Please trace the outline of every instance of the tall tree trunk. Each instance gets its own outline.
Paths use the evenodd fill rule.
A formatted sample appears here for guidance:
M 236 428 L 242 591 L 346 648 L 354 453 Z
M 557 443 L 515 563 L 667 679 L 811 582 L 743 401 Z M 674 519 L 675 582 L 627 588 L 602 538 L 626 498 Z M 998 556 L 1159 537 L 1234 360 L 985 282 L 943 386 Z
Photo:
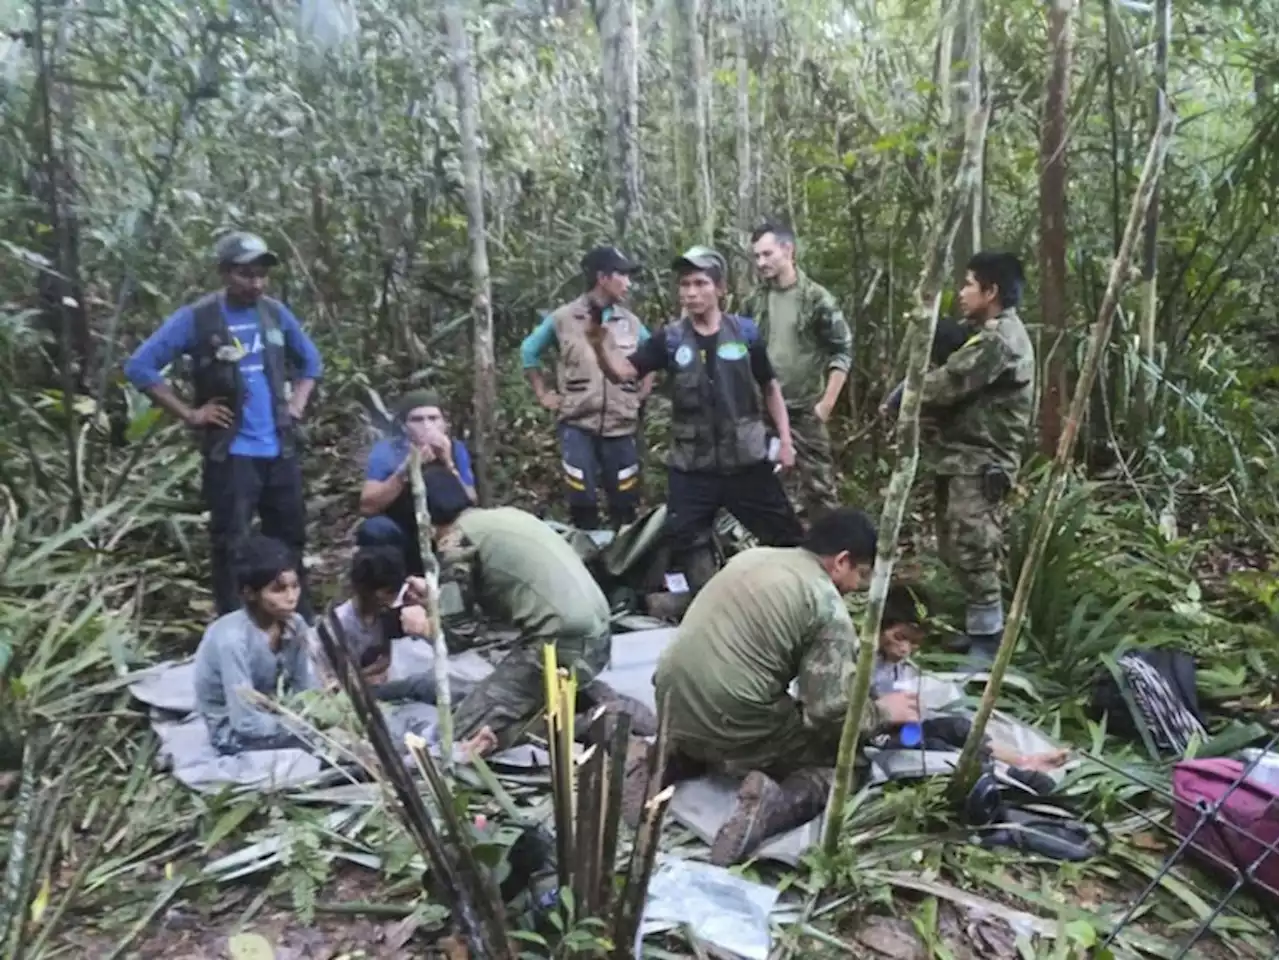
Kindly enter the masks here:
M 610 181 L 614 186 L 613 211 L 616 243 L 624 243 L 631 222 L 639 212 L 639 152 L 637 136 L 638 116 L 638 68 L 635 0 L 596 0 L 594 12 L 602 47 L 602 84 L 606 131 L 605 135 Z
M 681 49 L 681 69 L 677 71 L 675 79 L 682 91 L 681 117 L 683 145 L 683 166 L 691 178 L 685 193 L 692 192 L 695 200 L 696 223 L 692 225 L 699 243 L 712 243 L 714 231 L 714 211 L 709 152 L 709 117 L 710 80 L 703 31 L 705 12 L 705 0 L 678 0 L 678 27 L 676 32 Z
M 1138 430 L 1130 435 L 1137 442 L 1141 442 L 1141 431 L 1145 428 L 1157 378 L 1154 371 L 1157 309 L 1157 276 L 1160 205 L 1160 183 L 1157 177 L 1144 225 L 1140 297 L 1141 317 L 1139 339 L 1143 366 L 1136 379 L 1136 417 Z M 1151 124 L 1153 134 L 1165 110 L 1171 19 L 1171 0 L 1156 0 L 1156 56 Z
M 753 170 L 751 160 L 751 123 L 750 98 L 749 27 L 746 0 L 739 0 L 737 7 L 736 52 L 737 85 L 736 94 L 736 128 L 737 206 L 736 216 L 740 250 L 747 250 L 754 215 L 753 204 Z M 739 288 L 744 289 L 748 271 L 739 271 Z
M 1066 394 L 1066 364 L 1069 311 L 1067 297 L 1066 178 L 1067 112 L 1072 50 L 1075 0 L 1052 0 L 1048 21 L 1048 42 L 1050 62 L 1041 139 L 1040 234 L 1039 252 L 1041 293 L 1042 355 L 1047 353 L 1047 367 L 1040 407 L 1040 447 L 1043 452 L 1052 454 L 1061 431 L 1063 398 Z
M 465 203 L 470 247 L 470 267 L 472 286 L 475 446 L 477 491 L 481 505 L 490 501 L 490 480 L 489 465 L 495 439 L 496 377 L 489 265 L 487 256 L 482 164 L 479 124 L 479 92 L 463 11 L 459 0 L 447 0 L 442 11 L 458 105 Z
M 983 746 L 985 729 L 994 707 L 1005 673 L 1012 658 L 1049 535 L 1056 521 L 1057 509 L 1067 482 L 1078 432 L 1105 347 L 1109 341 L 1112 322 L 1145 214 L 1148 209 L 1175 125 L 1173 113 L 1165 111 L 1160 118 L 1131 207 L 1122 242 L 1112 265 L 1107 287 L 1089 338 L 1087 353 L 1075 385 L 1069 411 L 1058 442 L 1050 472 L 1044 483 L 1044 492 L 995 660 L 950 786 L 953 798 L 966 797 L 978 775 L 978 755 Z
M 970 27 L 981 22 L 981 0 L 957 0 L 956 30 L 952 38 L 951 122 L 953 129 L 951 155 L 959 157 L 964 149 L 965 121 L 981 98 L 981 30 Z M 968 259 L 982 247 L 982 228 L 984 211 L 983 170 L 983 157 L 980 157 L 977 170 L 978 182 L 971 194 L 968 208 L 956 238 L 953 273 L 958 283 L 962 283 Z

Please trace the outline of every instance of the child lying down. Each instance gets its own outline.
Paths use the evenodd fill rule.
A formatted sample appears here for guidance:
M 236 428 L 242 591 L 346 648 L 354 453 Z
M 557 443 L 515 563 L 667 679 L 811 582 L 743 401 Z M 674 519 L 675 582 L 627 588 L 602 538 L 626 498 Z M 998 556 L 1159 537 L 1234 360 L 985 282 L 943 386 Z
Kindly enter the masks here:
M 196 654 L 194 680 L 197 710 L 207 726 L 212 747 L 224 754 L 293 748 L 311 750 L 310 744 L 286 727 L 279 717 L 253 703 L 253 693 L 269 698 L 320 689 L 323 679 L 331 679 L 326 667 L 316 663 L 305 620 L 296 611 L 300 591 L 295 561 L 290 550 L 278 540 L 256 535 L 245 541 L 236 569 L 243 608 L 218 618 L 204 634 Z M 359 650 L 367 676 L 381 699 L 420 699 L 434 703 L 435 691 L 432 678 L 411 677 L 397 684 L 384 682 L 389 661 L 380 664 L 381 655 L 367 657 L 368 651 L 382 648 L 378 643 Z M 492 732 L 486 727 L 461 746 L 464 754 L 486 754 L 496 746 Z M 410 611 L 402 623 L 405 632 L 426 632 L 425 613 L 420 606 L 403 608 Z M 365 630 L 348 633 L 348 642 L 363 643 L 378 636 L 366 619 L 355 621 Z
M 918 650 L 924 636 L 920 607 L 908 586 L 897 584 L 889 589 L 882 618 L 875 670 L 872 681 L 871 697 L 879 697 L 892 691 L 913 691 L 918 687 L 919 673 L 907 660 Z M 950 715 L 923 719 L 919 749 L 946 750 L 962 748 L 971 728 L 971 722 L 965 717 Z M 993 759 L 1018 769 L 1045 772 L 1063 766 L 1069 753 L 1062 749 L 1038 753 L 1023 754 L 985 738 L 984 743 Z M 883 746 L 902 748 L 897 732 L 885 737 Z

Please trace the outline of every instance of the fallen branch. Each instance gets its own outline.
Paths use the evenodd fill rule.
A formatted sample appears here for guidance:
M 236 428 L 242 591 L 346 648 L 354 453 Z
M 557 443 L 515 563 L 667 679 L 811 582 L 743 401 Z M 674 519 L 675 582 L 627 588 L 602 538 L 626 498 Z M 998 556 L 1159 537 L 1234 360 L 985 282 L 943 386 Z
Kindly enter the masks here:
M 980 704 L 949 787 L 953 799 L 965 798 L 979 774 L 977 758 L 1004 676 L 1012 658 L 1037 574 L 1066 484 L 1075 443 L 1111 328 L 1120 293 L 1128 278 L 1130 262 L 1175 126 L 1175 115 L 1166 109 L 1159 120 L 1133 200 L 1120 248 L 1112 264 L 1108 284 L 1095 323 L 1049 475 L 1046 480 L 1030 545 L 1024 560 L 1000 644 Z

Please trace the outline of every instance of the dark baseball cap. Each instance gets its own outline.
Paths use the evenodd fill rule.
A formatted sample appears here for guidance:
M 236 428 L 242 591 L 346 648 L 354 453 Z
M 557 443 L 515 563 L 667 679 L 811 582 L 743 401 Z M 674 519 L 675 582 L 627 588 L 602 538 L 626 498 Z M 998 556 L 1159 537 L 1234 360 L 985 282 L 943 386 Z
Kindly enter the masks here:
M 270 250 L 262 238 L 254 234 L 246 232 L 234 232 L 221 239 L 215 246 L 215 254 L 219 265 L 231 264 L 237 265 L 260 264 L 267 267 L 279 265 L 279 257 Z
M 625 256 L 616 246 L 600 246 L 592 249 L 582 258 L 580 265 L 585 274 L 591 275 L 600 274 L 630 274 L 639 269 L 639 265 Z
M 672 269 L 678 271 L 683 268 L 690 267 L 696 270 L 718 269 L 723 277 L 727 272 L 727 263 L 724 257 L 714 249 L 704 246 L 695 246 L 690 248 L 672 262 Z

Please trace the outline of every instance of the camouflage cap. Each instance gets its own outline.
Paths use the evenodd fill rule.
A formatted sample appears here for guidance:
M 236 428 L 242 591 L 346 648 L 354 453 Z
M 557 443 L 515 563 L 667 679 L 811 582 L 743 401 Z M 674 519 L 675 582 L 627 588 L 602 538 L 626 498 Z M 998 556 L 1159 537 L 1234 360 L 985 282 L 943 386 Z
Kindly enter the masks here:
M 727 272 L 727 263 L 724 257 L 714 249 L 704 246 L 693 246 L 672 262 L 672 269 L 678 271 L 686 267 L 691 267 L 696 270 L 718 269 L 723 277 Z
M 246 232 L 234 232 L 220 239 L 215 247 L 215 254 L 219 265 L 237 265 L 260 264 L 264 266 L 275 266 L 279 264 L 279 257 L 270 250 L 262 238 L 254 234 Z

